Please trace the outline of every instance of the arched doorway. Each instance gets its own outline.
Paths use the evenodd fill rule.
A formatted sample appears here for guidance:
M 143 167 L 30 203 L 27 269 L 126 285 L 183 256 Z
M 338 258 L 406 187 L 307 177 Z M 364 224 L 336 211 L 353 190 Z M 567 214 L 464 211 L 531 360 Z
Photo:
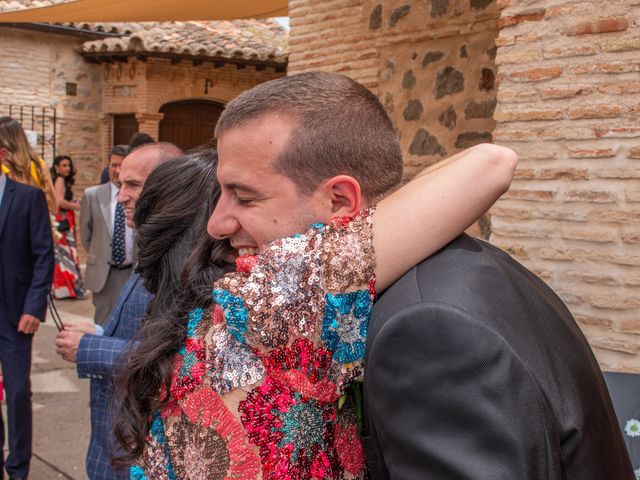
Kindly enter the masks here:
M 165 104 L 160 110 L 164 115 L 159 127 L 159 140 L 173 143 L 185 150 L 197 147 L 213 140 L 215 126 L 224 106 L 220 103 L 203 100 L 187 100 Z

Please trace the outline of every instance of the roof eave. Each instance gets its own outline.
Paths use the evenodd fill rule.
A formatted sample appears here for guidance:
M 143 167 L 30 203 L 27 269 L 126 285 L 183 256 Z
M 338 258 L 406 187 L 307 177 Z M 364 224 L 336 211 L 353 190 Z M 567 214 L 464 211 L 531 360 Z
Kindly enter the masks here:
M 236 65 L 239 70 L 248 66 L 255 66 L 257 70 L 263 70 L 270 67 L 275 69 L 276 72 L 286 72 L 288 60 L 281 61 L 235 58 L 230 58 L 219 56 L 197 56 L 185 54 L 161 52 L 131 51 L 119 51 L 117 52 L 82 52 L 82 56 L 90 63 L 104 63 L 123 62 L 132 57 L 144 61 L 148 58 L 162 58 L 169 59 L 174 63 L 178 63 L 181 61 L 190 61 L 197 65 L 205 63 L 213 63 L 216 68 L 222 67 L 226 64 Z

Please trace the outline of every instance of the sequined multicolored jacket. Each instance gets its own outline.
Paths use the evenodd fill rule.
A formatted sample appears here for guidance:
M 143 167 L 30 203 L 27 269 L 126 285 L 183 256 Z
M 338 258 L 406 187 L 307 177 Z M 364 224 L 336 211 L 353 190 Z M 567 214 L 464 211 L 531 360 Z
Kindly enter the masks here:
M 170 404 L 154 415 L 146 449 L 140 464 L 131 469 L 131 479 L 289 479 L 293 480 L 363 478 L 366 460 L 358 436 L 353 401 L 338 401 L 349 386 L 361 375 L 368 321 L 374 293 L 374 258 L 371 223 L 373 211 L 369 210 L 353 219 L 338 218 L 328 225 L 315 224 L 307 232 L 269 244 L 245 271 L 227 275 L 213 286 L 213 307 L 207 310 L 197 309 L 189 314 L 187 342 L 176 357 Z

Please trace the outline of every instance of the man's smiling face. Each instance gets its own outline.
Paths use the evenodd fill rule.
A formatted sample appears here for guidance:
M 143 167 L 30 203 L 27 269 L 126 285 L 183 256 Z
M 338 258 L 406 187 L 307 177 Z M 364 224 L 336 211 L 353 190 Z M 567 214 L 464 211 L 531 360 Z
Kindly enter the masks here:
M 291 179 L 272 167 L 285 147 L 295 127 L 295 121 L 281 114 L 270 113 L 222 133 L 218 141 L 218 163 L 217 174 L 221 187 L 221 196 L 208 222 L 208 231 L 211 236 L 219 239 L 228 238 L 240 255 L 252 254 L 271 241 L 304 231 L 315 222 L 328 222 L 331 218 L 329 205 L 327 209 L 328 199 L 323 198 L 320 188 L 310 194 L 302 194 Z
M 151 172 L 159 162 L 159 157 L 157 152 L 153 146 L 147 146 L 134 151 L 125 158 L 119 168 L 119 172 L 120 190 L 118 196 L 118 201 L 124 208 L 125 216 L 127 225 L 132 228 L 134 227 L 133 217 L 134 215 L 136 202 L 141 193 L 147 178 Z

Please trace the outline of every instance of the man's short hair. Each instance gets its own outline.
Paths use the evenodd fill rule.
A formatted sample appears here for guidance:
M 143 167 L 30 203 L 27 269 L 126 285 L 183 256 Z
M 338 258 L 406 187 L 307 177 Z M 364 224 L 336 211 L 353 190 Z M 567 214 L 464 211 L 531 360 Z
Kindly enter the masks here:
M 302 193 L 312 193 L 324 179 L 343 174 L 351 175 L 359 182 L 364 196 L 371 201 L 375 201 L 396 187 L 402 179 L 402 153 L 392 122 L 377 97 L 362 85 L 347 77 L 336 74 L 320 72 L 308 72 L 280 78 L 260 84 L 241 94 L 229 103 L 221 115 L 216 126 L 215 133 L 216 140 L 226 131 L 243 125 L 264 115 L 274 113 L 290 116 L 296 123 L 288 143 L 273 166 L 293 181 Z
M 129 141 L 129 149 L 132 150 L 142 145 L 147 144 L 155 143 L 155 140 L 148 134 L 140 132 L 135 132 L 131 137 Z
M 116 146 L 112 147 L 109 153 L 109 158 L 110 160 L 113 155 L 115 155 L 123 157 L 127 156 L 129 152 L 129 147 L 126 145 L 114 145 Z

